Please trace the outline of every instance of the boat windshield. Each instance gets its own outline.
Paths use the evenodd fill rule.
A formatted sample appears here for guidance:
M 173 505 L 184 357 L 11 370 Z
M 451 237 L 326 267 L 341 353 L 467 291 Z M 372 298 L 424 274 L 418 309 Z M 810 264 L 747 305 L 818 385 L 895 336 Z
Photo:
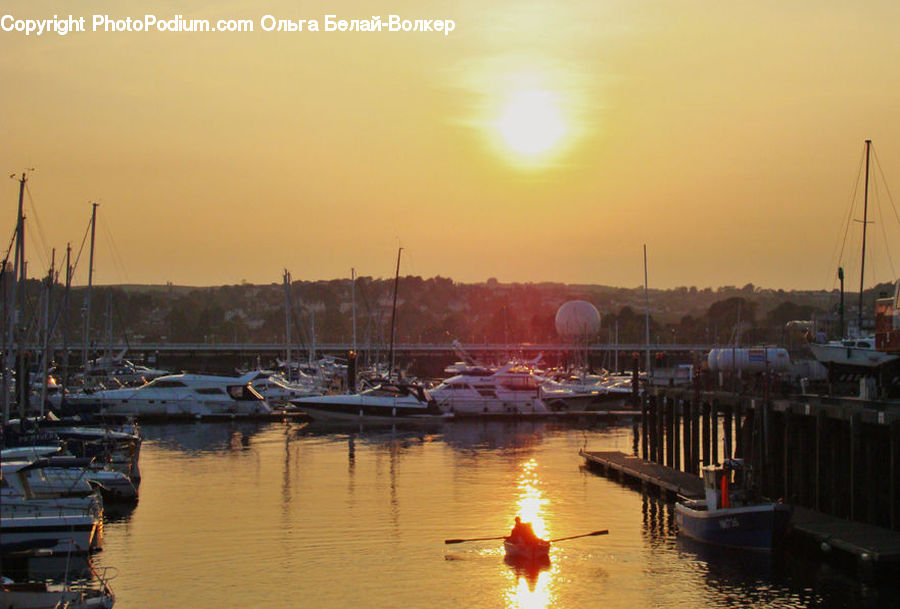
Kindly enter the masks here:
M 227 391 L 230 397 L 239 401 L 261 401 L 265 399 L 262 396 L 248 384 L 244 385 L 231 385 L 227 387 Z

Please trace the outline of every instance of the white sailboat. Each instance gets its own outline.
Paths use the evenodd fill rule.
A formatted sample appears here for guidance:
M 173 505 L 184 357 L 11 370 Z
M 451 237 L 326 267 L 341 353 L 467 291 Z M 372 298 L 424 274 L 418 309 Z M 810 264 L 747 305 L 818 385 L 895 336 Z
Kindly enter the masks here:
M 816 359 L 831 370 L 846 370 L 867 373 L 896 360 L 900 359 L 900 355 L 876 350 L 876 338 L 873 333 L 854 337 L 846 337 L 839 340 L 824 342 L 814 342 L 809 344 L 810 349 Z M 865 140 L 865 180 L 862 228 L 862 244 L 857 333 L 862 331 L 864 281 L 866 254 L 866 232 L 868 221 L 868 195 L 871 140 Z M 842 269 L 839 274 L 843 281 Z

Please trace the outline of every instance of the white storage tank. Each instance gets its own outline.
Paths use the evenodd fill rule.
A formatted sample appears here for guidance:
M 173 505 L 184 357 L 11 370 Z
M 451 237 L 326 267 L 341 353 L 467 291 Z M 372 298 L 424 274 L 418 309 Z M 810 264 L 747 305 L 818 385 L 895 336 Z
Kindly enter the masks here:
M 776 372 L 787 372 L 790 367 L 790 359 L 787 350 L 782 348 L 726 348 L 711 349 L 707 359 L 710 371 L 731 372 L 735 371 L 752 373 L 769 371 Z

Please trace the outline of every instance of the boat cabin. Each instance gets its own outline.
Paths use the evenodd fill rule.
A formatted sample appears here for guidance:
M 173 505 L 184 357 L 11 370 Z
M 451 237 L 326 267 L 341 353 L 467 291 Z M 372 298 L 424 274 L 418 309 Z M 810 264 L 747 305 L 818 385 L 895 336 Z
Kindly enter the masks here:
M 748 502 L 747 489 L 748 472 L 745 467 L 743 459 L 729 459 L 723 464 L 718 464 L 702 467 L 702 473 L 707 511 L 741 506 Z
M 894 296 L 887 298 L 876 299 L 875 310 L 875 334 L 876 350 L 886 352 L 900 352 L 900 278 L 895 283 Z

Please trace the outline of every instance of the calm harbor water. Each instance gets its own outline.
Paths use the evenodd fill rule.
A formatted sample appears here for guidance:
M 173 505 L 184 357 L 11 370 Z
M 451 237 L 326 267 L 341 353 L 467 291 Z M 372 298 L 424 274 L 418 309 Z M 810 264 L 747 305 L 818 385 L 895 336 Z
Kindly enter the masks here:
M 578 429 L 547 423 L 472 422 L 447 424 L 433 429 L 358 428 L 292 424 L 211 423 L 144 427 L 140 504 L 123 514 L 111 515 L 105 527 L 105 550 L 95 557 L 97 567 L 114 566 L 119 574 L 112 582 L 119 609 L 252 607 L 547 608 L 630 607 L 888 607 L 900 603 L 889 591 L 864 586 L 824 566 L 793 559 L 772 559 L 752 553 L 716 552 L 676 537 L 671 505 L 584 470 L 578 449 L 632 451 L 632 427 L 602 426 Z M 534 521 L 537 532 L 556 538 L 609 528 L 610 534 L 555 543 L 548 567 L 527 573 L 504 562 L 501 541 L 484 541 L 445 546 L 443 539 L 505 535 L 518 513 Z

